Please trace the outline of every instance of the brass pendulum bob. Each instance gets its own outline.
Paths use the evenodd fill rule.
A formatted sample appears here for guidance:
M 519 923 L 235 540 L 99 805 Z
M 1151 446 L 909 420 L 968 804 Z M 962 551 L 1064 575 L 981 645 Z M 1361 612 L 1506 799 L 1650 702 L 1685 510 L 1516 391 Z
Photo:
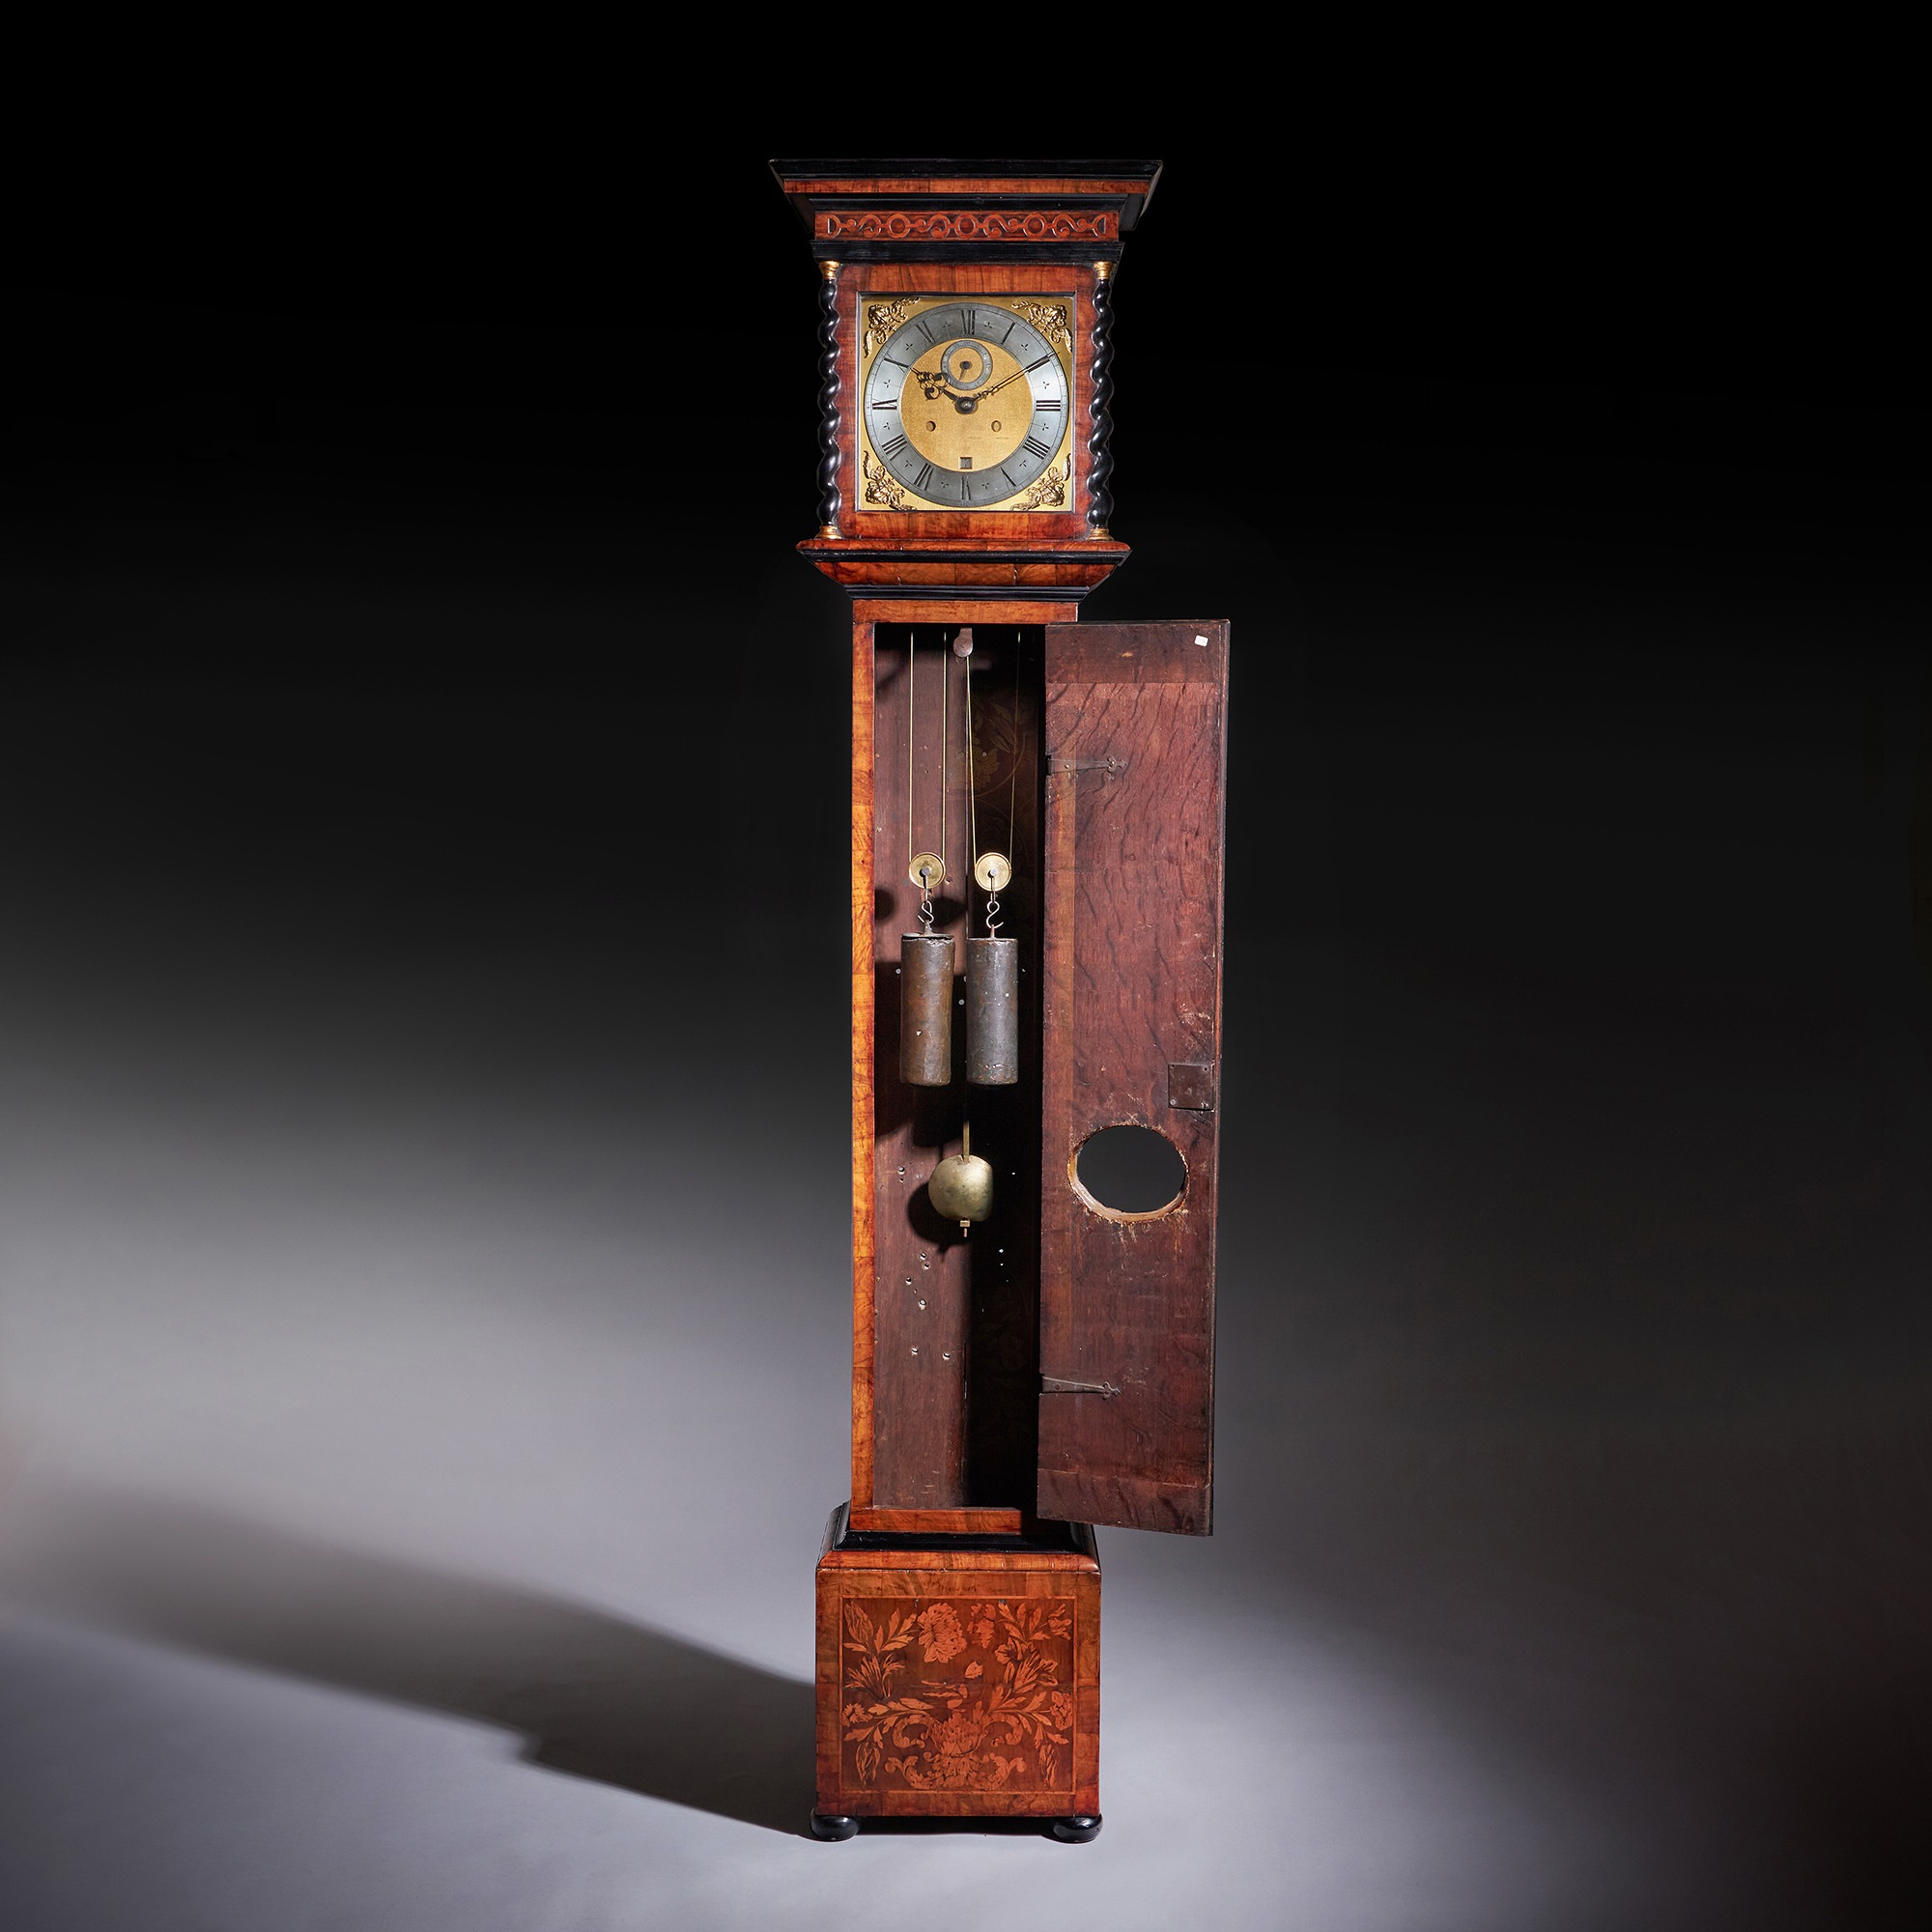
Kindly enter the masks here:
M 969 1235 L 972 1222 L 987 1219 L 993 1205 L 993 1171 L 989 1163 L 970 1151 L 970 1122 L 962 1127 L 962 1149 L 959 1154 L 946 1157 L 936 1165 L 927 1182 L 927 1195 L 935 1210 L 946 1218 L 958 1220 L 963 1235 Z
M 931 886 L 944 882 L 942 862 L 932 853 L 916 855 L 912 874 L 922 891 L 922 933 L 901 935 L 901 980 L 900 1077 L 907 1085 L 931 1088 L 951 1085 L 954 946 L 952 935 L 932 933 Z

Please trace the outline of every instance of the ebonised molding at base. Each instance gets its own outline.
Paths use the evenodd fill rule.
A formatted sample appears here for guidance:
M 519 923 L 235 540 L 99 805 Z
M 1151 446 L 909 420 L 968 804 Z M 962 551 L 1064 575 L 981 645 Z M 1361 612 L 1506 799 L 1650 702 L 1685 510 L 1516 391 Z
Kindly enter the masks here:
M 1096 1542 L 1089 1524 L 1039 1519 L 1031 1520 L 1021 1535 L 852 1530 L 849 1526 L 849 1503 L 841 1503 L 832 1516 L 824 1545 L 826 1550 L 890 1553 L 942 1550 L 989 1553 L 1095 1555 Z
M 1099 1814 L 1080 1814 L 1053 1820 L 1047 1828 L 1047 1834 L 1064 1843 L 1076 1844 L 1090 1843 L 1099 1836 L 1103 1821 Z

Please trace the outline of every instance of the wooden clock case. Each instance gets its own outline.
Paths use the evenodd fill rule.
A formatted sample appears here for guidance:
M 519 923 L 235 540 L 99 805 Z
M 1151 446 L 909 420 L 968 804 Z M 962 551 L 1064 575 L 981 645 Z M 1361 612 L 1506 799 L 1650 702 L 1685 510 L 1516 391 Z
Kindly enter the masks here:
M 1110 531 L 1111 281 L 1160 171 L 1153 161 L 779 161 L 773 171 L 808 228 L 820 274 L 820 530 L 799 550 L 852 597 L 852 1125 L 854 1354 L 851 1500 L 833 1514 L 817 1574 L 817 1834 L 847 1837 L 865 1816 L 1037 1816 L 1075 1842 L 1098 1832 L 1098 1564 L 1093 1522 L 1205 1534 L 1209 1529 L 1226 624 L 1076 625 L 1080 599 L 1129 554 Z M 857 417 L 864 344 L 910 298 L 1041 299 L 1065 311 L 1070 403 L 1060 486 L 1024 512 L 928 508 L 878 483 Z M 912 823 L 966 854 L 978 782 L 980 819 L 1014 862 L 1006 933 L 1021 942 L 1020 1079 L 1009 1087 L 911 1088 L 898 1078 L 898 958 L 919 895 L 905 876 Z M 1185 1189 L 1157 1212 L 1106 1209 L 1081 1185 L 1076 1160 L 1089 1134 L 1119 1123 L 1155 1128 L 1180 1151 Z M 933 1211 L 923 1185 L 970 1115 L 975 1150 L 995 1164 L 996 1206 L 968 1238 Z M 975 894 L 955 882 L 936 895 L 935 932 L 977 933 Z M 973 758 L 959 755 L 970 677 L 978 720 Z

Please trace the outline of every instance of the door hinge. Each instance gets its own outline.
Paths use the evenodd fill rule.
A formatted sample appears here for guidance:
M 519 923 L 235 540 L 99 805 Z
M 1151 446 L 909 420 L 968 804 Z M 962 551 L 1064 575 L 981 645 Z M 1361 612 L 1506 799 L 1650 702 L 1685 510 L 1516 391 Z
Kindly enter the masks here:
M 1114 775 L 1123 773 L 1128 767 L 1128 759 L 1112 755 L 1097 759 L 1075 759 L 1049 753 L 1047 762 L 1049 773 L 1056 773 L 1098 771 Z
M 1043 1375 L 1039 1378 L 1041 1395 L 1094 1393 L 1107 1400 L 1116 1397 L 1122 1392 L 1118 1385 L 1102 1382 L 1065 1379 Z

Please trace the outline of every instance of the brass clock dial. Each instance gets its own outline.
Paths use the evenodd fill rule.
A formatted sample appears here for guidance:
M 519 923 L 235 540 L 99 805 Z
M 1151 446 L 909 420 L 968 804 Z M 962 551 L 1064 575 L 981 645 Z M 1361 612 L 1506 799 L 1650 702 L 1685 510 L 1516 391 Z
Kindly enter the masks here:
M 1043 310 L 1046 327 L 1071 307 L 979 299 L 937 302 L 899 322 L 873 353 L 863 383 L 866 442 L 883 474 L 867 500 L 901 508 L 894 497 L 950 509 L 1011 508 L 1057 462 L 1067 437 L 1071 386 L 1061 353 L 1020 309 Z

